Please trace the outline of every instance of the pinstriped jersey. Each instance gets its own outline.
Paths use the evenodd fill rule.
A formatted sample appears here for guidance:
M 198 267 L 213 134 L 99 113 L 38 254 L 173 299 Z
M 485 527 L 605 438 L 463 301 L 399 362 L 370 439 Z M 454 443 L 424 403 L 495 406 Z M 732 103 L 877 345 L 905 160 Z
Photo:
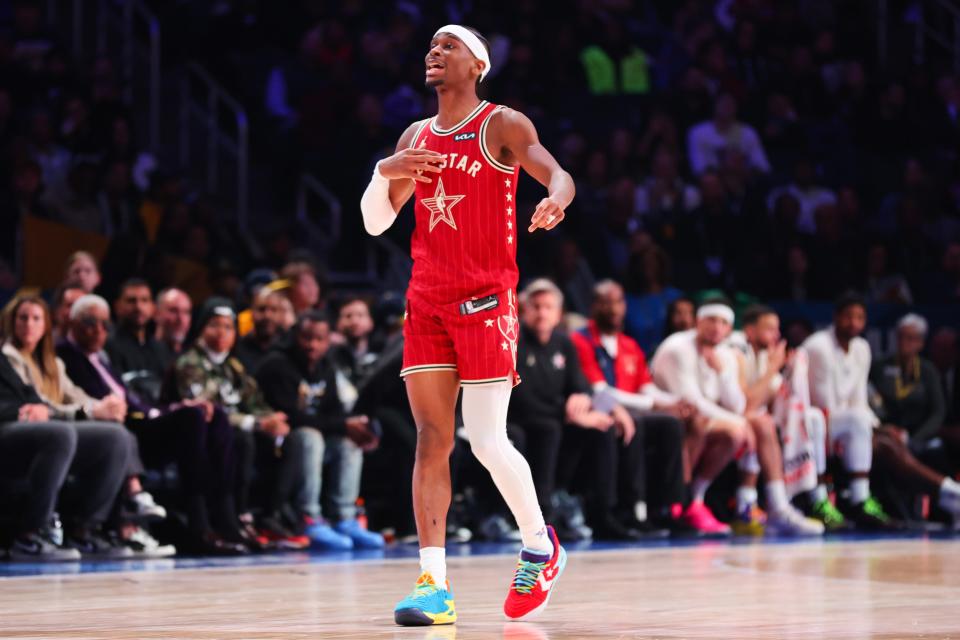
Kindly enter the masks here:
M 434 304 L 458 303 L 468 299 L 502 292 L 516 287 L 518 280 L 516 257 L 517 230 L 515 206 L 516 186 L 519 168 L 501 164 L 487 150 L 485 135 L 490 118 L 501 107 L 483 100 L 466 118 L 450 129 L 439 129 L 435 117 L 421 122 L 411 146 L 435 151 L 443 155 L 440 173 L 429 173 L 431 183 L 416 182 L 415 228 L 411 241 L 411 253 L 414 263 L 408 294 Z

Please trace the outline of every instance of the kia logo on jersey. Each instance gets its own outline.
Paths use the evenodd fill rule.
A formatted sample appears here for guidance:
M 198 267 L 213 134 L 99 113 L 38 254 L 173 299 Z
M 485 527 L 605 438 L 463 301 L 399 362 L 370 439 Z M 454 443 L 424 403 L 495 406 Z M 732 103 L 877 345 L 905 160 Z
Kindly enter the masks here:
M 474 139 L 476 138 L 476 132 L 471 132 L 467 133 L 459 134 L 454 137 L 454 141 L 464 141 Z

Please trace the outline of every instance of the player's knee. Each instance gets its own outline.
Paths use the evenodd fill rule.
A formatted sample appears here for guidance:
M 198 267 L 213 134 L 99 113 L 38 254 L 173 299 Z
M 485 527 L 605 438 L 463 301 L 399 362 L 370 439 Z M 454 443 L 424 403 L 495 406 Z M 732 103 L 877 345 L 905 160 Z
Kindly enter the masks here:
M 752 416 L 749 420 L 750 429 L 758 442 L 768 442 L 776 439 L 777 435 L 776 430 L 776 426 L 772 417 L 768 414 Z
M 417 449 L 417 456 L 421 458 L 438 458 L 447 459 L 452 454 L 454 446 L 454 439 L 452 431 L 435 425 L 422 424 L 418 426 Z

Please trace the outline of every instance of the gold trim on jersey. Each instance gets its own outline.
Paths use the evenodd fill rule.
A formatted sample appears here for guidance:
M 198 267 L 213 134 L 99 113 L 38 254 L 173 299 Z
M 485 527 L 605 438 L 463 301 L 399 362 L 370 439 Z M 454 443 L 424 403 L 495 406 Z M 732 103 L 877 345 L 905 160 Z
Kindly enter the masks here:
M 489 151 L 487 147 L 486 136 L 487 127 L 492 116 L 504 107 L 499 107 L 488 114 L 482 123 L 479 130 L 480 140 L 479 144 L 484 158 L 491 167 L 505 173 L 513 175 L 515 171 L 515 168 L 497 161 Z
M 454 133 L 465 126 L 481 112 L 489 103 L 489 102 L 483 99 L 476 108 L 462 120 L 451 129 L 440 129 L 436 124 L 436 116 L 430 119 L 430 128 L 433 133 L 439 136 L 446 136 Z

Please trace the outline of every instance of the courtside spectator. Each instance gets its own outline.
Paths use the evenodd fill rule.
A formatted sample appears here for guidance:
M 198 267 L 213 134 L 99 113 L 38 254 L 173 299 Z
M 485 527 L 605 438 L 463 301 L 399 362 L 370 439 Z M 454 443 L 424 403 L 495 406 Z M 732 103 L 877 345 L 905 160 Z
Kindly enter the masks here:
M 243 554 L 244 547 L 228 542 L 214 532 L 210 515 L 211 511 L 217 521 L 223 521 L 229 511 L 227 505 L 232 499 L 233 475 L 233 430 L 224 413 L 205 400 L 186 400 L 168 405 L 158 405 L 129 392 L 121 377 L 104 357 L 102 351 L 107 338 L 106 326 L 109 322 L 109 305 L 100 296 L 84 296 L 73 307 L 68 338 L 57 345 L 57 354 L 64 362 L 68 376 L 92 398 L 101 399 L 114 395 L 127 401 L 127 411 L 123 422 L 136 437 L 146 465 L 156 468 L 176 462 L 183 504 L 191 537 L 186 544 L 191 551 L 220 555 Z M 151 555 L 162 555 L 162 550 L 153 540 L 138 534 L 135 541 Z
M 113 334 L 106 343 L 105 350 L 114 369 L 119 372 L 128 388 L 151 403 L 155 403 L 159 400 L 164 380 L 166 359 L 163 346 L 149 333 L 149 326 L 154 317 L 155 307 L 150 285 L 142 279 L 132 278 L 121 284 L 114 308 L 117 325 Z
M 5 357 L 0 359 L 0 466 L 4 477 L 27 477 L 26 504 L 21 512 L 15 537 L 9 552 L 12 559 L 32 561 L 77 560 L 82 557 L 99 558 L 130 558 L 134 553 L 128 548 L 115 544 L 102 530 L 122 486 L 131 455 L 129 441 L 120 425 L 100 422 L 71 422 L 51 419 L 50 409 L 32 386 L 24 382 Z M 64 522 L 63 544 L 59 544 L 60 533 L 54 511 L 59 510 Z M 69 488 L 61 493 L 68 475 L 74 477 Z
M 286 296 L 281 292 L 266 286 L 259 289 L 255 295 L 250 310 L 252 326 L 250 331 L 238 340 L 233 354 L 243 365 L 247 371 L 255 374 L 261 362 L 280 339 L 286 335 L 280 328 L 281 317 L 284 312 L 283 304 Z
M 323 312 L 311 311 L 300 316 L 287 346 L 272 353 L 261 363 L 257 373 L 259 383 L 268 402 L 283 411 L 294 428 L 293 433 L 302 433 L 301 449 L 308 460 L 298 483 L 282 477 L 278 491 L 282 500 L 295 499 L 295 506 L 306 521 L 306 533 L 316 545 L 333 549 L 380 548 L 385 544 L 382 537 L 363 528 L 357 520 L 356 502 L 359 495 L 364 451 L 375 449 L 379 439 L 368 416 L 352 412 L 355 397 L 347 404 L 341 396 L 335 367 L 328 357 L 331 327 Z M 323 516 L 323 511 L 333 523 L 332 529 Z M 325 477 L 330 483 L 322 484 Z
M 160 346 L 163 353 L 163 366 L 166 370 L 183 350 L 190 329 L 192 317 L 192 301 L 188 294 L 177 288 L 163 289 L 157 296 L 156 305 L 155 322 L 156 326 L 155 337 Z
M 338 367 L 345 371 L 353 385 L 358 387 L 379 356 L 379 345 L 373 343 L 374 322 L 368 301 L 362 297 L 348 297 L 343 300 L 339 308 L 335 329 L 344 339 L 343 343 L 332 347 L 331 356 Z
M 259 533 L 254 527 L 251 499 L 251 489 L 257 469 L 266 472 L 279 461 L 278 476 L 306 477 L 309 462 L 299 433 L 292 434 L 286 414 L 276 411 L 267 404 L 256 381 L 231 354 L 236 342 L 236 314 L 229 300 L 213 297 L 206 301 L 201 309 L 197 326 L 199 333 L 195 342 L 176 360 L 173 371 L 174 394 L 178 400 L 206 400 L 223 411 L 234 428 L 234 450 L 236 458 L 236 506 L 228 505 L 234 513 L 228 513 L 217 529 L 231 542 L 240 542 L 256 550 L 275 544 L 283 548 L 298 548 L 304 545 L 302 538 L 271 519 L 262 521 Z M 229 530 L 234 523 L 241 525 L 235 531 Z M 268 486 L 266 494 L 273 493 Z
M 648 520 L 648 487 L 653 487 L 656 500 L 653 513 L 657 522 L 668 522 L 671 508 L 684 502 L 684 420 L 693 418 L 692 413 L 675 398 L 661 392 L 653 387 L 643 351 L 633 339 L 623 334 L 623 327 L 626 305 L 622 287 L 609 279 L 596 284 L 589 325 L 570 335 L 582 373 L 594 394 L 597 406 L 607 411 L 624 409 L 628 411 L 635 435 L 614 452 L 609 463 L 619 470 L 619 497 L 614 506 L 619 508 L 618 520 L 623 526 L 648 533 L 657 534 Z M 615 412 L 611 415 L 619 421 L 627 422 Z M 650 413 L 654 409 L 664 409 L 665 413 Z M 674 416 L 665 411 L 676 411 Z
M 943 426 L 946 412 L 940 375 L 933 363 L 920 355 L 926 342 L 928 327 L 926 320 L 921 316 L 911 313 L 901 318 L 897 325 L 895 353 L 874 362 L 870 372 L 870 381 L 879 396 L 878 412 L 882 421 L 895 425 L 904 431 L 911 451 L 917 453 L 922 452 Z
M 939 506 L 956 518 L 960 515 L 960 484 L 913 458 L 940 462 L 939 466 L 949 471 L 955 466 L 955 461 L 945 460 L 941 450 L 945 444 L 936 436 L 942 436 L 945 409 L 940 378 L 934 365 L 920 356 L 927 334 L 927 321 L 917 314 L 908 314 L 898 322 L 896 351 L 893 355 L 875 362 L 871 369 L 870 380 L 879 397 L 878 414 L 884 424 L 875 437 L 875 445 L 884 463 L 893 465 L 895 475 L 909 482 L 913 488 L 925 493 L 937 494 Z

